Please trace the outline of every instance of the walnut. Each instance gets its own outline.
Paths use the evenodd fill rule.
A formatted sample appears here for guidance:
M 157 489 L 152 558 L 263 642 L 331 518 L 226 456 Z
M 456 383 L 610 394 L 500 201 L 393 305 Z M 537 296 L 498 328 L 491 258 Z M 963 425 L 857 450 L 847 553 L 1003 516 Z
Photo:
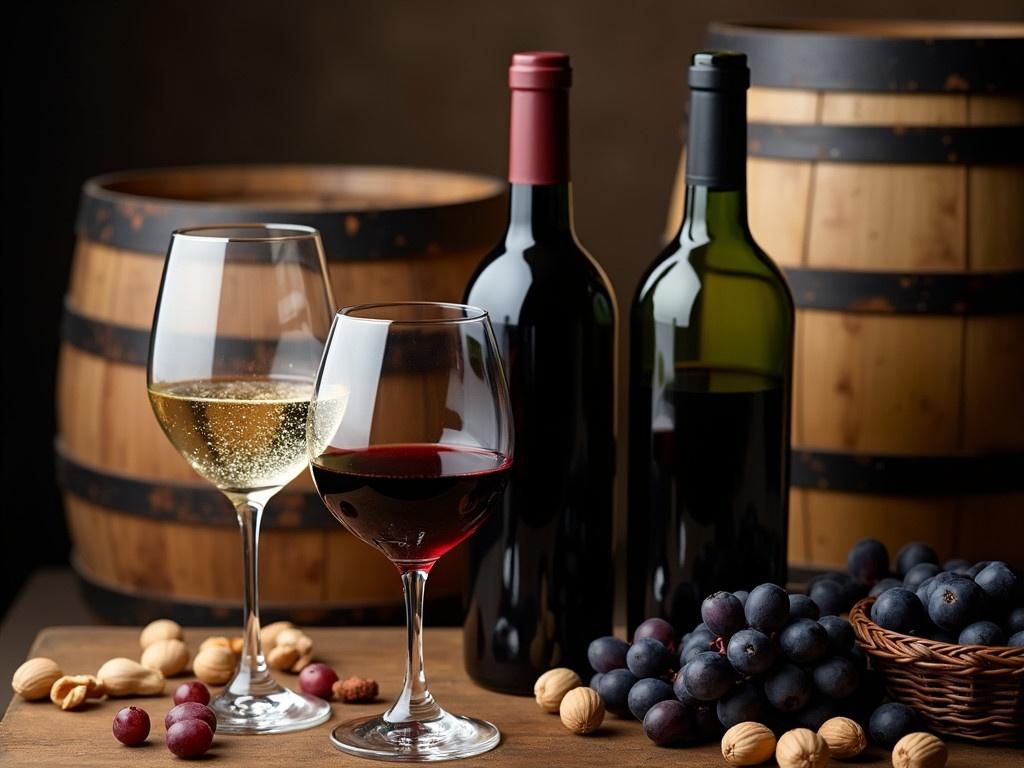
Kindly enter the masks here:
M 772 731 L 766 726 L 756 722 L 750 721 L 737 724 L 728 729 L 721 740 L 721 747 L 722 755 L 730 765 L 743 766 L 758 765 L 770 759 L 775 752 L 776 740 Z
M 582 735 L 591 733 L 599 727 L 603 721 L 605 713 L 603 702 L 597 692 L 590 688 L 584 687 L 578 687 L 568 692 L 562 699 L 559 710 L 560 717 L 564 726 L 575 734 Z
M 332 687 L 334 698 L 349 703 L 361 703 L 373 701 L 379 694 L 378 684 L 375 680 L 356 677 L 350 677 L 335 682 Z

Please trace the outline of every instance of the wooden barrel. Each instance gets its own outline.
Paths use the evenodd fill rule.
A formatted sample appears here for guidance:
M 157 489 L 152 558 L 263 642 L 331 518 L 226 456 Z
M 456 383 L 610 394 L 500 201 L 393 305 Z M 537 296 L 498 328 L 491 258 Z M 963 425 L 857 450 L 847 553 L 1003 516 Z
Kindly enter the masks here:
M 750 225 L 755 238 L 786 272 L 797 306 L 789 556 L 792 565 L 839 566 L 856 539 L 874 535 L 893 549 L 912 539 L 930 540 L 943 556 L 1004 559 L 1024 567 L 1024 178 L 1024 24 L 994 24 L 824 21 L 805 24 L 715 24 L 710 28 L 709 45 L 748 53 L 753 84 L 748 97 L 748 192 Z M 683 183 L 681 168 L 671 210 L 670 231 L 678 226 Z
M 108 621 L 139 623 L 163 615 L 191 623 L 227 621 L 240 616 L 242 566 L 239 534 L 232 508 L 219 492 L 195 475 L 161 432 L 149 405 L 146 389 L 148 339 L 170 231 L 180 227 L 223 222 L 272 221 L 315 226 L 323 236 L 335 299 L 341 305 L 384 300 L 460 300 L 472 270 L 500 234 L 505 214 L 505 182 L 487 177 L 415 169 L 327 166 L 257 166 L 188 168 L 121 173 L 94 178 L 84 185 L 77 225 L 77 241 L 64 314 L 57 391 L 58 423 L 57 464 L 73 546 L 73 563 L 91 608 Z M 261 597 L 266 619 L 286 617 L 304 623 L 345 623 L 402 621 L 400 580 L 386 559 L 347 533 L 324 509 L 305 472 L 268 504 L 261 545 Z M 458 621 L 463 584 L 458 549 L 435 568 L 428 593 L 432 621 Z

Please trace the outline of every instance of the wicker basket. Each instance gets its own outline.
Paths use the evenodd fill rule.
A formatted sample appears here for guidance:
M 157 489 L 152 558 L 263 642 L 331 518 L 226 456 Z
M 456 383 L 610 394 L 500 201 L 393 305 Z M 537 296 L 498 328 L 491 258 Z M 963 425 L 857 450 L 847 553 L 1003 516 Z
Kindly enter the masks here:
M 875 599 L 870 597 L 857 602 L 850 614 L 850 620 L 859 643 L 870 657 L 873 665 L 884 677 L 888 691 L 895 700 L 913 707 L 932 730 L 946 735 L 989 743 L 1024 744 L 1024 648 L 953 644 L 901 634 L 883 628 L 870 619 L 870 608 Z

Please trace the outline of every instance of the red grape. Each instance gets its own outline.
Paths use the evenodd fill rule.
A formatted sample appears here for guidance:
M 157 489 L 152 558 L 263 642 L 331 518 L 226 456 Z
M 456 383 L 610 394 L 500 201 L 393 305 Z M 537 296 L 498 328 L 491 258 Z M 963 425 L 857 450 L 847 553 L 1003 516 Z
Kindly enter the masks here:
M 176 723 L 194 719 L 200 720 L 206 723 L 214 734 L 217 728 L 216 714 L 208 706 L 195 702 L 185 702 L 172 708 L 165 717 L 165 728 L 169 728 Z
M 194 702 L 205 705 L 209 704 L 210 698 L 210 693 L 207 687 L 202 683 L 198 681 L 190 681 L 179 684 L 174 693 L 173 698 L 175 705 L 187 702 Z
M 209 725 L 203 720 L 197 719 L 189 719 L 175 722 L 167 729 L 165 742 L 169 750 L 178 757 L 189 758 L 200 756 L 208 750 L 213 740 L 213 732 Z
M 633 641 L 635 643 L 644 638 L 652 638 L 659 641 L 671 652 L 675 650 L 675 631 L 671 624 L 663 619 L 655 617 L 647 619 L 637 626 L 634 632 Z
M 332 686 L 339 678 L 333 669 L 324 663 L 315 663 L 307 666 L 302 670 L 299 676 L 300 687 L 303 692 L 329 701 L 332 696 Z
M 120 710 L 114 718 L 112 728 L 114 737 L 122 743 L 128 746 L 135 746 L 144 742 L 150 733 L 150 719 L 146 711 L 133 705 Z

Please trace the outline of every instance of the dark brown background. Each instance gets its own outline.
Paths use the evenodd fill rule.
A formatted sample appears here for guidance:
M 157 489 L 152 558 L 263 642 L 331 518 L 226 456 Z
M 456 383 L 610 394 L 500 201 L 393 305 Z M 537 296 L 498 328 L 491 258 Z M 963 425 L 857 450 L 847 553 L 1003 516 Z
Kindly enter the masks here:
M 114 169 L 188 163 L 290 161 L 407 164 L 504 174 L 507 110 L 505 67 L 513 50 L 556 48 L 572 53 L 575 70 L 572 139 L 578 229 L 583 240 L 611 274 L 622 307 L 627 307 L 638 277 L 658 248 L 679 150 L 680 126 L 684 115 L 686 62 L 709 20 L 827 16 L 1021 19 L 1021 0 L 836 0 L 827 3 L 810 0 L 686 2 L 682 0 L 521 0 L 513 2 L 401 0 L 186 2 L 25 3 L 5 17 L 3 106 L 4 264 L 4 531 L 0 554 L 0 613 L 32 569 L 39 564 L 65 562 L 67 541 L 52 472 L 53 382 L 61 297 L 68 277 L 78 188 L 88 176 Z

